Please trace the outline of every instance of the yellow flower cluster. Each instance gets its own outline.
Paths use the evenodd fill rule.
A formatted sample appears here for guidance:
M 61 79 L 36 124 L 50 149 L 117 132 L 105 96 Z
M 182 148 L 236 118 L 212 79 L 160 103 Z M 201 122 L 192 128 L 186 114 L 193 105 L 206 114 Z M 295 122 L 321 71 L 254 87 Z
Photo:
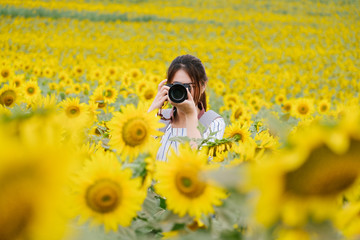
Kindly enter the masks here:
M 256 238 L 267 235 L 275 239 L 296 239 L 327 238 L 330 231 L 343 238 L 354 239 L 360 236 L 360 163 L 359 159 L 360 123 L 359 107 L 360 52 L 359 3 L 355 1 L 249 1 L 192 1 L 188 0 L 168 1 L 59 0 L 55 1 L 36 0 L 32 1 L 1 1 L 0 7 L 0 239 L 71 239 L 86 238 L 86 230 L 76 227 L 77 222 L 103 226 L 106 233 L 110 230 L 122 234 L 113 238 L 134 239 L 185 236 L 191 239 L 205 238 L 226 239 Z M 204 63 L 209 80 L 207 85 L 208 105 L 224 117 L 227 125 L 223 140 L 207 139 L 199 151 L 182 145 L 178 153 L 173 152 L 167 163 L 156 164 L 161 124 L 155 112 L 146 113 L 157 93 L 157 86 L 166 76 L 166 69 L 175 57 L 183 54 L 194 54 Z

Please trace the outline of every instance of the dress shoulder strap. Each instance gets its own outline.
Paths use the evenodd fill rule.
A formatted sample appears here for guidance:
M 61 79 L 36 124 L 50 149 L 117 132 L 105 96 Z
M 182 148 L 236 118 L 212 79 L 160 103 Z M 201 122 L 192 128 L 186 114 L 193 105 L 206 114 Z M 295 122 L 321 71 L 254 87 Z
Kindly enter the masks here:
M 210 110 L 208 111 L 203 114 L 199 120 L 200 123 L 205 127 L 205 131 L 207 130 L 211 123 L 212 122 L 216 119 L 222 117 L 219 114 L 212 110 Z

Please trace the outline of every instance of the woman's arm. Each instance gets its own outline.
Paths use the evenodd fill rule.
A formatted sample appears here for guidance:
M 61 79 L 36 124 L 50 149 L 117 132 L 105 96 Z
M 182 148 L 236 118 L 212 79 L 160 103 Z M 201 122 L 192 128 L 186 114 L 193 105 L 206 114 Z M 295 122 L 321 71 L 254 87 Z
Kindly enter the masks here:
M 197 127 L 198 127 L 198 117 L 197 106 L 196 106 L 192 96 L 188 89 L 187 90 L 188 99 L 181 103 L 174 103 L 170 101 L 171 104 L 177 107 L 178 111 L 182 112 L 185 117 L 185 124 L 187 131 L 187 136 L 192 139 L 193 138 L 202 138 L 201 134 Z M 196 149 L 197 145 L 194 141 L 191 141 L 190 145 Z
M 158 86 L 158 92 L 153 101 L 153 102 L 149 108 L 148 111 L 149 112 L 153 111 L 153 110 L 161 108 L 165 101 L 168 100 L 168 93 L 169 87 L 165 85 L 165 84 L 167 80 L 168 79 L 162 80 Z

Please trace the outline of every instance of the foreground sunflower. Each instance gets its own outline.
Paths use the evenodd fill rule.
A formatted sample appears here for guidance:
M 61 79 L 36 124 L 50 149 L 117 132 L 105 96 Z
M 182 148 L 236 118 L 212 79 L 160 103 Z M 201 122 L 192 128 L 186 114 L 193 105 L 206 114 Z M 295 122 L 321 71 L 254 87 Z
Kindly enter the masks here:
M 115 154 L 111 152 L 98 151 L 91 157 L 91 161 L 86 162 L 84 167 L 77 178 L 74 183 L 74 188 L 75 206 L 74 213 L 80 215 L 79 223 L 89 220 L 94 224 L 104 224 L 106 232 L 110 230 L 117 231 L 118 225 L 125 226 L 129 226 L 137 211 L 141 209 L 141 205 L 147 192 L 141 190 L 141 179 L 137 178 L 131 179 L 132 173 L 130 169 L 121 169 L 121 165 L 118 161 Z
M 113 117 L 108 125 L 111 134 L 111 138 L 109 144 L 112 148 L 117 150 L 124 160 L 128 155 L 131 161 L 135 157 L 140 153 L 148 150 L 152 147 L 150 141 L 153 136 L 157 136 L 162 133 L 156 129 L 161 128 L 163 124 L 159 123 L 157 117 L 154 112 L 147 113 L 147 109 L 144 104 L 139 104 L 136 109 L 134 105 L 130 104 L 121 108 L 121 112 L 115 112 Z
M 68 151 L 59 141 L 61 137 L 61 132 L 58 124 L 52 121 L 53 116 L 49 113 L 45 114 L 41 114 L 33 113 L 31 116 L 8 119 L 7 121 L 0 120 L 0 144 L 1 148 L 0 155 L 1 162 L 0 169 L 0 239 L 36 239 L 41 240 L 54 239 L 63 239 L 66 223 L 59 213 L 64 211 L 61 202 L 63 198 L 62 190 L 66 181 L 68 164 L 72 160 Z
M 352 125 L 350 134 L 340 125 L 331 127 L 315 124 L 299 131 L 288 140 L 289 149 L 284 149 L 280 155 L 270 157 L 259 165 L 254 165 L 254 171 L 253 181 L 258 182 L 261 195 L 258 202 L 256 214 L 259 221 L 269 226 L 279 220 L 288 226 L 303 226 L 310 219 L 320 222 L 332 218 L 338 208 L 345 193 L 352 190 L 360 179 L 360 161 L 359 156 L 360 150 L 360 132 L 356 125 Z
M 187 214 L 198 219 L 204 214 L 206 215 L 214 212 L 213 206 L 222 204 L 221 200 L 227 197 L 226 192 L 213 181 L 204 176 L 205 172 L 211 168 L 207 163 L 208 157 L 205 151 L 198 151 L 190 148 L 187 144 L 186 146 L 180 146 L 179 155 L 174 152 L 169 156 L 169 162 L 158 162 L 157 168 L 155 174 L 155 178 L 159 182 L 154 186 L 157 192 L 166 198 L 168 208 L 181 217 Z

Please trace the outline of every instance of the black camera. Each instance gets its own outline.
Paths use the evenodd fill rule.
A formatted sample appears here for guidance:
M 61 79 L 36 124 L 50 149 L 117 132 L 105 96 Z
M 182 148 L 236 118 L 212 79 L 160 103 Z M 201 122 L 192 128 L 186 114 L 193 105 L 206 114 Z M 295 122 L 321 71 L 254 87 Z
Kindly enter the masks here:
M 170 87 L 170 88 L 168 92 L 169 99 L 173 102 L 176 103 L 180 103 L 187 99 L 187 90 L 185 89 L 189 89 L 189 93 L 191 90 L 191 85 L 189 84 L 176 83 L 172 84 L 167 84 L 165 85 Z

